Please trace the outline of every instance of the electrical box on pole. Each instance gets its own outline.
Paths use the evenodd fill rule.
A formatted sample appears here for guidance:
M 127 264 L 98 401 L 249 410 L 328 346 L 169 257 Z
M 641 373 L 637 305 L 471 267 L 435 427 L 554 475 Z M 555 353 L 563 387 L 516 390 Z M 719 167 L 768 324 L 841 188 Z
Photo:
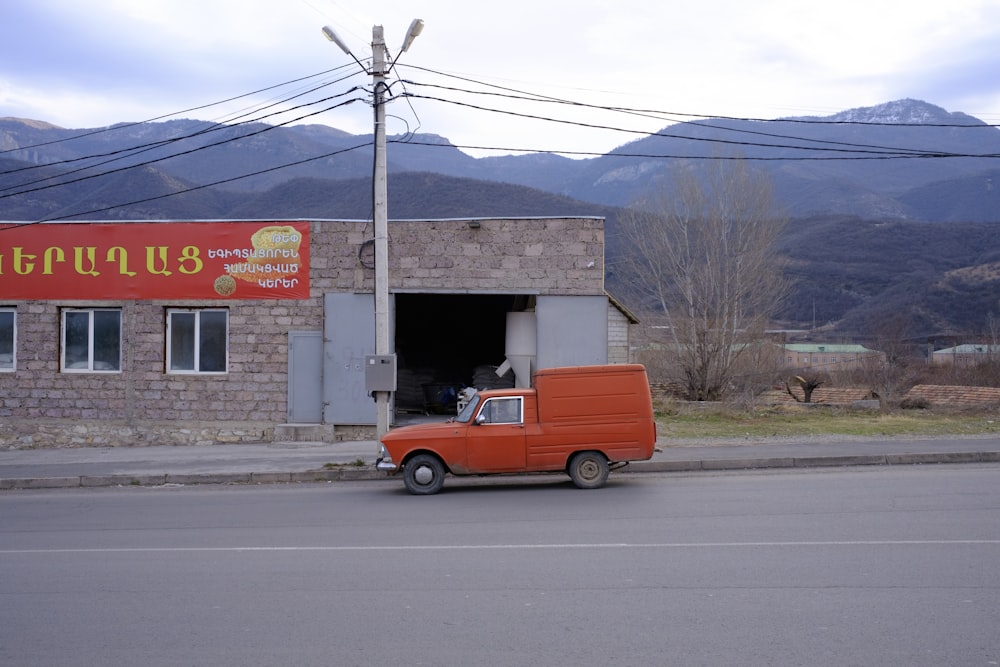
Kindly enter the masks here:
M 397 388 L 397 368 L 395 355 L 366 355 L 365 360 L 365 388 L 367 392 L 394 392 Z

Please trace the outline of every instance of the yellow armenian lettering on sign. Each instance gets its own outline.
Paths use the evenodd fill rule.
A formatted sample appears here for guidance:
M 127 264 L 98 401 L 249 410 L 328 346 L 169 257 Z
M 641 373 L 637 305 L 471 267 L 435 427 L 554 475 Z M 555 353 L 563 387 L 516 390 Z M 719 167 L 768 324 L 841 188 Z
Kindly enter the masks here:
M 34 261 L 37 256 L 32 254 L 24 254 L 24 247 L 13 247 L 14 254 L 13 258 L 15 274 L 23 275 L 29 275 L 34 269 Z
M 199 273 L 203 267 L 203 262 L 200 257 L 200 249 L 195 246 L 185 246 L 178 260 L 180 264 L 180 272 L 189 275 Z
M 288 223 L 202 222 L 152 223 L 129 222 L 125 223 L 59 223 L 13 227 L 0 223 L 0 229 L 9 230 L 0 249 L 0 298 L 17 299 L 169 298 L 309 298 L 309 225 L 303 222 Z
M 65 261 L 65 255 L 63 249 L 56 247 L 51 247 L 46 249 L 43 255 L 43 275 L 53 275 L 53 261 L 61 263 Z M 53 260 L 53 255 L 56 258 Z
M 167 267 L 168 258 L 167 255 L 168 248 L 165 246 L 146 246 L 146 262 L 147 272 L 152 275 L 159 275 L 168 276 L 173 274 Z M 155 265 L 157 259 L 159 258 L 160 268 Z M 159 256 L 156 256 L 157 252 Z
M 83 275 L 99 276 L 100 272 L 96 270 L 95 266 L 96 262 L 96 247 L 74 247 L 74 266 L 77 273 Z M 86 251 L 86 258 L 90 264 L 90 268 L 84 268 L 83 264 L 84 256 L 84 251 Z
M 118 262 L 119 267 L 118 271 L 119 275 L 123 275 L 133 277 L 138 274 L 134 271 L 129 270 L 128 265 L 128 253 L 126 249 L 120 246 L 116 246 L 109 249 L 105 260 L 109 263 Z

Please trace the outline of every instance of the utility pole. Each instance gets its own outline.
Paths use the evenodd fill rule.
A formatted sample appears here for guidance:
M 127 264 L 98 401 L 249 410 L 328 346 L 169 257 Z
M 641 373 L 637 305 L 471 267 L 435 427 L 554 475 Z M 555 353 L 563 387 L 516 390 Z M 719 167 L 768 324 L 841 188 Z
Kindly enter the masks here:
M 374 227 L 375 273 L 375 305 L 376 355 L 391 355 L 390 345 L 388 249 L 387 178 L 385 108 L 384 103 L 386 52 L 382 25 L 375 25 L 372 33 L 374 117 L 373 219 Z M 390 424 L 390 391 L 375 391 L 377 437 L 379 442 L 388 431 Z
M 372 65 L 374 120 L 373 216 L 375 261 L 375 356 L 385 359 L 392 354 L 390 345 L 388 238 L 387 181 L 385 105 L 386 75 L 396 62 L 386 62 L 387 53 L 382 26 L 377 25 L 372 28 Z M 388 432 L 390 423 L 391 391 L 373 390 L 376 407 L 376 425 L 378 442 Z M 330 25 L 321 30 L 328 40 L 332 41 L 364 69 L 364 67 Z M 411 22 L 399 54 L 408 50 L 415 38 L 421 33 L 424 23 L 418 18 Z M 395 375 L 395 362 L 391 367 Z

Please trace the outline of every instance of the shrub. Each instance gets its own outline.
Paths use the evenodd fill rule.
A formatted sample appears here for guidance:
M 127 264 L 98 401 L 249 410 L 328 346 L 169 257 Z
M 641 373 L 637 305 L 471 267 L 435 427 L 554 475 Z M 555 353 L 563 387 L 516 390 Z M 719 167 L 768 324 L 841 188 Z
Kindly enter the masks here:
M 910 397 L 902 400 L 899 407 L 905 410 L 912 409 L 922 410 L 929 409 L 931 406 L 930 402 L 925 398 L 921 397 Z

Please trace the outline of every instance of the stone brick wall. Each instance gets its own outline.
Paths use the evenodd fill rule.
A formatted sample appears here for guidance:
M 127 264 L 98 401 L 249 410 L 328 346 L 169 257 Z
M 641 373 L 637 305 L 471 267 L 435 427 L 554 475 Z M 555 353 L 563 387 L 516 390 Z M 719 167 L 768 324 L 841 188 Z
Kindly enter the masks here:
M 312 221 L 310 236 L 310 298 L 306 300 L 198 301 L 113 301 L 95 302 L 25 301 L 1 304 L 16 307 L 18 352 L 16 373 L 0 373 L 0 447 L 178 444 L 270 441 L 287 416 L 288 330 L 322 330 L 324 292 L 371 292 L 371 223 L 352 221 Z M 462 220 L 389 222 L 391 290 L 579 295 L 603 294 L 604 256 L 603 220 L 598 218 L 542 218 L 534 219 L 483 219 L 475 229 Z M 229 369 L 225 375 L 182 375 L 165 373 L 166 310 L 174 308 L 225 307 L 229 309 Z M 109 307 L 122 308 L 123 348 L 121 373 L 62 373 L 59 369 L 60 312 L 63 307 Z
M 81 307 L 81 303 L 42 302 L 19 305 L 17 319 L 19 351 L 17 372 L 0 374 L 0 445 L 18 446 L 160 444 L 267 441 L 274 426 L 287 420 L 287 330 L 316 327 L 323 317 L 319 298 L 306 301 L 184 302 L 139 301 L 127 302 L 87 302 L 86 307 L 122 307 L 123 355 L 121 373 L 62 373 L 59 369 L 60 310 L 66 306 Z M 169 307 L 227 307 L 229 311 L 229 371 L 223 375 L 166 374 L 165 366 L 166 311 Z
M 477 219 L 478 228 L 471 228 L 466 220 L 389 221 L 389 255 L 390 289 L 407 291 L 426 290 L 537 293 L 560 295 L 591 295 L 603 293 L 604 271 L 604 239 L 603 218 L 517 218 L 513 219 Z M 314 296 L 327 292 L 372 292 L 374 282 L 371 223 L 351 221 L 313 221 L 311 231 L 311 288 Z
M 608 309 L 608 363 L 616 364 L 631 363 L 629 320 L 622 311 L 609 302 Z

